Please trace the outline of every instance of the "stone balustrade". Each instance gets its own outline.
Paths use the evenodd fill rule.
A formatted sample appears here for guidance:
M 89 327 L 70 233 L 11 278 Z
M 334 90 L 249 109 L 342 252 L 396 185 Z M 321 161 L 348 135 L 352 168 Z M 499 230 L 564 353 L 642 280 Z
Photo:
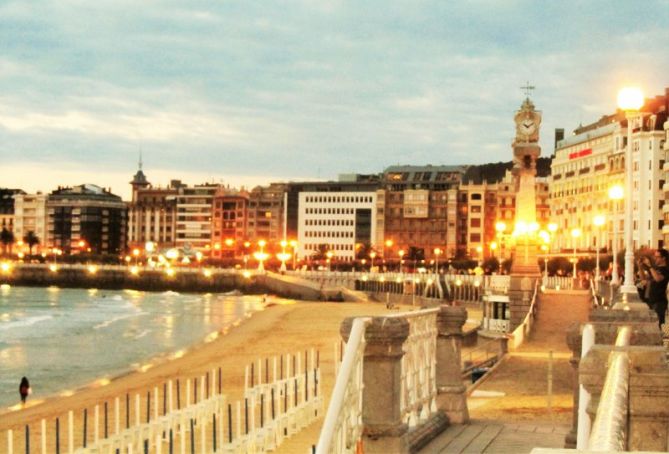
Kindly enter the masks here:
M 461 376 L 461 347 L 463 334 L 462 329 L 467 317 L 466 310 L 461 307 L 441 306 L 436 308 L 383 317 L 373 317 L 366 320 L 364 332 L 364 348 L 362 370 L 362 388 L 361 439 L 357 441 L 349 440 L 345 448 L 332 450 L 332 446 L 319 443 L 317 452 L 353 452 L 360 443 L 366 453 L 406 453 L 423 445 L 443 429 L 447 420 L 454 423 L 468 422 L 465 388 Z M 341 333 L 348 346 L 335 387 L 341 387 L 339 378 L 349 380 L 342 371 L 356 368 L 345 366 L 351 361 L 345 356 L 357 352 L 354 346 L 349 347 L 351 333 L 359 335 L 352 327 L 361 325 L 359 319 L 349 318 L 342 323 Z M 321 433 L 321 439 L 337 439 L 331 434 Z M 334 396 L 331 405 L 341 406 Z M 351 394 L 340 390 L 343 396 Z

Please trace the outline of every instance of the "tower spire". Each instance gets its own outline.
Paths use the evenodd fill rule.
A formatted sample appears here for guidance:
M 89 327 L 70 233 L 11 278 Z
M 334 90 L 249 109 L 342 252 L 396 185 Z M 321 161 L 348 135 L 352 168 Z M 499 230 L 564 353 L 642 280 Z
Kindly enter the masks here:
M 525 85 L 520 87 L 524 92 L 527 98 L 529 99 L 530 95 L 532 90 L 535 90 L 536 87 L 530 85 L 529 81 L 527 81 Z
M 139 155 L 138 169 L 141 171 L 143 166 L 142 155 L 142 150 L 140 146 Z

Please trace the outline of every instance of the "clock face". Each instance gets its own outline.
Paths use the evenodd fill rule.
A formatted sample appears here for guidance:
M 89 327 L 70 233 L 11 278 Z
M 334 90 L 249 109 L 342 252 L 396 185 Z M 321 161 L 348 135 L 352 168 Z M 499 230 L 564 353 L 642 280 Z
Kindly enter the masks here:
M 526 119 L 521 121 L 519 125 L 519 130 L 523 133 L 527 135 L 529 135 L 533 133 L 536 129 L 536 124 L 534 120 Z

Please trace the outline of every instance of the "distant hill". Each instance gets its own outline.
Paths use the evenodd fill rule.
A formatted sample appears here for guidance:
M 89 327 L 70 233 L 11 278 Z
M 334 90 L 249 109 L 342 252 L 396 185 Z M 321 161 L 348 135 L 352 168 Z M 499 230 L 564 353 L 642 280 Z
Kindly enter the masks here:
M 480 184 L 484 181 L 491 184 L 495 183 L 502 180 L 507 170 L 511 169 L 513 165 L 512 161 L 507 162 L 501 162 L 478 165 L 470 165 L 463 178 L 463 182 L 472 182 L 476 184 Z M 537 161 L 537 177 L 545 177 L 550 175 L 550 167 L 552 157 L 540 157 Z

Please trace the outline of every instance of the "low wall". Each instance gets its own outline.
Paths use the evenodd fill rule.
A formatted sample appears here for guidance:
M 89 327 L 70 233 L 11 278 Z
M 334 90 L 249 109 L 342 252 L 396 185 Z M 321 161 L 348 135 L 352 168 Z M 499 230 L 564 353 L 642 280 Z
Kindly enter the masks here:
M 47 267 L 37 267 L 33 266 L 21 267 L 16 266 L 10 272 L 0 273 L 0 284 L 41 287 L 55 286 L 69 288 L 94 288 L 114 290 L 131 289 L 147 291 L 214 292 L 226 292 L 238 290 L 246 294 L 257 294 L 272 293 L 285 298 L 319 300 L 321 293 L 319 289 L 299 281 L 292 282 L 290 279 L 270 273 L 263 275 L 252 274 L 246 278 L 239 272 L 215 270 L 209 277 L 193 269 L 179 270 L 170 277 L 163 271 L 143 269 L 138 275 L 132 275 L 127 268 L 100 267 L 93 275 L 84 267 L 61 267 L 54 273 Z

